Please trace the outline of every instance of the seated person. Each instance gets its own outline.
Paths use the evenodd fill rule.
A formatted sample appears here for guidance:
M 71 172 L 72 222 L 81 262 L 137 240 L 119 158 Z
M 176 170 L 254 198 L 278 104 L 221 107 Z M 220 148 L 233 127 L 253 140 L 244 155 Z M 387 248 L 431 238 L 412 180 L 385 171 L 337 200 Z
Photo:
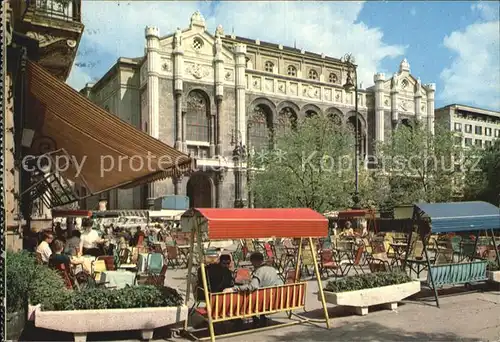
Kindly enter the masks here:
M 277 270 L 273 267 L 265 264 L 263 254 L 259 252 L 253 252 L 250 257 L 250 261 L 253 265 L 254 269 L 251 282 L 246 285 L 237 286 L 231 289 L 224 290 L 224 292 L 239 291 L 249 291 L 251 292 L 261 288 L 283 285 L 283 281 L 279 276 Z M 253 320 L 255 326 L 266 326 L 268 322 L 264 314 L 259 317 L 254 317 Z
M 229 268 L 231 263 L 231 259 L 230 255 L 226 254 L 222 254 L 219 259 L 219 263 L 210 264 L 205 267 L 205 269 L 207 276 L 208 289 L 210 293 L 214 293 L 221 292 L 226 289 L 234 287 L 233 275 Z M 198 271 L 198 280 L 197 296 L 198 300 L 204 300 L 203 284 L 202 280 L 201 267 Z
M 144 241 L 146 235 L 142 230 L 141 226 L 138 226 L 136 231 L 134 235 L 130 241 L 130 246 L 133 247 L 143 247 L 139 245 L 140 236 L 143 236 L 142 241 Z
M 345 224 L 345 228 L 341 234 L 341 235 L 346 236 L 347 236 L 351 237 L 355 235 L 354 230 L 350 221 L 347 221 Z
M 70 256 L 76 256 L 81 255 L 80 245 L 81 241 L 81 232 L 77 230 L 73 230 L 72 233 L 72 237 L 67 240 L 65 249 L 64 253 Z
M 54 238 L 52 233 L 48 231 L 43 233 L 43 239 L 38 246 L 35 253 L 39 254 L 43 263 L 48 263 L 49 259 L 52 254 L 52 249 L 50 248 L 50 244 L 52 243 Z
M 55 240 L 53 245 L 54 253 L 50 256 L 48 264 L 49 264 L 49 267 L 57 269 L 61 264 L 65 264 L 65 268 L 68 272 L 70 269 L 70 265 L 75 265 L 82 264 L 82 260 L 75 260 L 70 258 L 69 256 L 62 253 L 64 249 L 64 244 L 63 242 L 59 240 Z

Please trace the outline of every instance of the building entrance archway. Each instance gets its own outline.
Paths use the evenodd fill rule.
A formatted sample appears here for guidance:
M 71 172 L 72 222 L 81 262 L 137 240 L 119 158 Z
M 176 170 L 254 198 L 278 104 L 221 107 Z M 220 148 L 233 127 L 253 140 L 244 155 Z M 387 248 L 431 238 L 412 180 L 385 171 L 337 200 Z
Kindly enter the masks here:
M 212 198 L 212 184 L 210 179 L 207 175 L 201 174 L 195 174 L 197 175 L 192 175 L 188 181 L 187 186 L 186 193 L 189 198 L 189 204 L 191 208 L 209 208 L 213 207 Z

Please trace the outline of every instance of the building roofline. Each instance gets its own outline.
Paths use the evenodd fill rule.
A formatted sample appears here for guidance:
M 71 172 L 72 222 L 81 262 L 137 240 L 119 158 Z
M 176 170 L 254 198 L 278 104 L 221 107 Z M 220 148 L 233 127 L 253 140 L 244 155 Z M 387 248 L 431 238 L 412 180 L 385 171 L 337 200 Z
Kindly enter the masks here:
M 244 37 L 231 35 L 226 35 L 221 38 L 227 41 L 244 43 L 256 47 L 270 48 L 289 53 L 316 59 L 323 61 L 328 61 L 338 63 L 343 63 L 341 59 L 328 56 L 322 57 L 322 54 L 320 54 L 304 50 L 303 54 L 301 49 L 285 46 L 280 44 L 261 41 L 257 44 L 255 39 L 252 39 Z M 278 49 L 281 45 L 283 49 Z
M 487 109 L 466 105 L 454 103 L 455 104 L 450 104 L 436 109 L 436 111 L 439 110 L 451 108 L 466 110 L 473 111 L 471 112 L 476 112 L 479 114 L 488 115 L 493 116 L 500 117 L 500 111 L 498 111 Z
M 141 57 L 133 58 L 123 57 L 119 57 L 114 65 L 113 64 L 107 72 L 92 86 L 91 91 L 94 91 L 99 89 L 111 78 L 116 74 L 120 66 L 138 67 L 144 60 L 145 56 Z

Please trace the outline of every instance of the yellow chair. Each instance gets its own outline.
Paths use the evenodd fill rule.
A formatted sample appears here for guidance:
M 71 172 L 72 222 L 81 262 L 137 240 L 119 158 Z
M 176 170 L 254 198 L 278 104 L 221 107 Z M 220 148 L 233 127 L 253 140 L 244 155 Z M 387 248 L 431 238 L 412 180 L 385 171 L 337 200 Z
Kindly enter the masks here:
M 92 271 L 94 275 L 94 280 L 95 278 L 96 283 L 99 283 L 101 279 L 101 274 L 107 270 L 106 265 L 104 260 L 97 260 L 93 262 L 93 267 Z

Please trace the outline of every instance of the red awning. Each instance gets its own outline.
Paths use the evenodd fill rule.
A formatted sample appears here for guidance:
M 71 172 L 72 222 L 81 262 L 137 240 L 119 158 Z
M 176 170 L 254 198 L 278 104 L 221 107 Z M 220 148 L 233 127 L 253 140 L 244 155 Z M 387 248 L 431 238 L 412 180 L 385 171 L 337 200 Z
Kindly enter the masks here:
M 208 238 L 212 240 L 222 240 L 252 238 L 261 238 L 284 237 L 294 238 L 313 237 L 326 237 L 328 234 L 328 219 L 322 215 L 311 209 L 305 208 L 283 209 L 229 209 L 197 208 L 186 212 L 183 216 L 183 230 L 188 230 L 192 229 L 193 225 L 203 225 L 202 230 L 208 231 Z
M 83 210 L 52 210 L 51 214 L 53 218 L 58 217 L 89 217 L 93 216 L 91 211 Z

